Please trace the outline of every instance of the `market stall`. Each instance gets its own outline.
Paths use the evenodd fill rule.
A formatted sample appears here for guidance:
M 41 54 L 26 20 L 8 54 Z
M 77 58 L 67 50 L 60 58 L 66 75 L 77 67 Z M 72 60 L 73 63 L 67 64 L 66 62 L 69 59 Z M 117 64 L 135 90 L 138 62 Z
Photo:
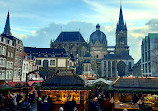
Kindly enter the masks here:
M 142 108 L 152 108 L 154 110 L 158 110 L 158 88 L 157 83 L 158 85 L 158 79 L 156 78 L 150 78 L 152 79 L 146 78 L 119 78 L 119 79 L 115 81 L 113 85 L 109 88 L 110 94 L 111 92 L 111 97 L 115 98 L 114 99 L 114 109 L 125 109 L 136 110 L 140 110 Z
M 46 96 L 50 96 L 51 100 L 52 98 L 52 102 L 55 106 L 54 107 L 58 108 L 58 109 L 66 103 L 64 102 L 70 101 L 74 101 L 76 102 L 76 106 L 79 111 L 85 111 L 87 106 L 87 102 L 89 90 L 85 87 L 85 84 L 83 80 L 79 76 L 75 74 L 71 71 L 59 71 L 59 72 L 44 82 L 39 88 L 39 89 L 41 92 L 41 96 L 45 95 Z

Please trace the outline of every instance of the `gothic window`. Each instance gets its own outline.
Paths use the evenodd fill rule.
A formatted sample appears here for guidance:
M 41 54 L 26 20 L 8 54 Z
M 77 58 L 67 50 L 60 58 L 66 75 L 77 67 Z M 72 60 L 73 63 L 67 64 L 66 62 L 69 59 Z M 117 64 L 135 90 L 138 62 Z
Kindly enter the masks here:
M 99 55 L 95 56 L 98 58 L 99 58 Z

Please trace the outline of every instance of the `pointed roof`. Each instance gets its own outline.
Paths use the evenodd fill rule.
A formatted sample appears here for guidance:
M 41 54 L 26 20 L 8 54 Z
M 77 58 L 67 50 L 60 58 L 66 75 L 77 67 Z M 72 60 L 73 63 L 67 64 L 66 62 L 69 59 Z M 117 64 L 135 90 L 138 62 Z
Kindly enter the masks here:
M 120 12 L 119 19 L 119 23 L 120 25 L 124 25 L 124 22 L 122 9 L 122 5 L 120 5 Z
M 9 11 L 8 12 L 6 23 L 5 25 L 3 34 L 8 35 L 6 36 L 11 36 L 12 35 L 10 29 L 11 31 L 10 26 L 10 24 Z
M 117 31 L 122 31 L 120 30 L 127 31 L 126 23 L 124 23 L 123 15 L 122 6 L 120 2 L 120 7 L 119 20 L 117 24 L 116 32 Z

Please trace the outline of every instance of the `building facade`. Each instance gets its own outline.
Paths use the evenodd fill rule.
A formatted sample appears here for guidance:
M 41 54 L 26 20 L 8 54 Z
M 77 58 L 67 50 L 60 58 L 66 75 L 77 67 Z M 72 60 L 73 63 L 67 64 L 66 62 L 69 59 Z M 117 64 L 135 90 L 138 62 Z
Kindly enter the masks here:
M 127 75 L 132 73 L 132 68 L 134 64 L 134 60 L 129 54 L 129 47 L 127 43 L 127 27 L 125 22 L 124 21 L 123 17 L 122 6 L 120 6 L 120 11 L 119 20 L 116 27 L 116 45 L 114 46 L 108 46 L 108 41 L 107 43 L 106 35 L 101 31 L 100 26 L 98 23 L 96 26 L 96 31 L 93 32 L 90 36 L 89 43 L 87 43 L 79 32 L 78 33 L 77 31 L 75 36 L 74 32 L 61 32 L 60 34 L 54 42 L 51 41 L 51 45 L 50 43 L 51 48 L 58 48 L 59 46 L 65 48 L 66 51 L 68 55 L 73 54 L 77 63 L 76 67 L 77 69 L 77 73 L 80 74 L 86 74 L 90 73 L 92 74 L 96 74 L 101 77 L 109 77 L 122 76 Z
M 0 69 L 2 77 L 2 79 L 4 79 L 10 81 L 20 81 L 22 72 L 22 68 L 23 54 L 23 45 L 22 41 L 17 38 L 13 36 L 12 37 L 10 26 L 10 22 L 9 11 L 8 13 L 5 26 L 4 28 L 4 32 L 1 34 L 0 39 L 1 44 L 0 49 L 2 53 L 1 58 L 1 62 L 3 69 Z M 1 68 L 1 64 L 0 66 Z
M 15 46 L 13 40 L 10 39 L 4 36 L 0 36 L 0 80 L 11 81 L 13 80 L 14 64 L 14 59 L 15 53 L 14 55 Z
M 49 73 L 49 72 L 50 71 L 51 73 L 52 74 L 59 70 L 74 69 L 75 63 L 73 59 L 69 56 L 67 54 L 64 48 L 57 49 L 49 48 L 42 48 L 28 47 L 24 47 L 24 51 L 28 56 L 29 59 L 32 60 L 33 63 L 29 65 L 32 66 L 33 66 L 31 70 L 33 71 L 36 70 L 43 69 L 44 71 L 39 73 L 41 74 L 39 75 L 44 76 L 42 75 L 50 76 Z M 34 78 L 34 76 L 33 75 L 29 76 Z M 45 71 L 46 70 L 48 70 L 49 70 L 49 71 L 48 71 Z M 45 80 L 45 77 L 44 78 Z
M 142 73 L 143 75 L 141 76 L 158 76 L 158 67 L 157 69 L 158 63 L 158 46 L 157 42 L 158 38 L 158 33 L 149 33 L 148 36 L 147 36 L 142 40 L 141 51 L 141 65 Z

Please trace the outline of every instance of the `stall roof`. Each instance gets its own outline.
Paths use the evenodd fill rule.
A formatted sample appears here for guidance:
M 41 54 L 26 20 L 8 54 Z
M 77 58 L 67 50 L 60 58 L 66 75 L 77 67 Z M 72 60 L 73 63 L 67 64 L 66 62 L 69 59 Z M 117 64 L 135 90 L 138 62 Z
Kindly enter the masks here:
M 132 77 L 134 78 L 126 77 L 122 77 L 118 79 L 111 85 L 109 89 L 123 91 L 133 91 L 131 90 L 136 91 L 150 91 L 148 92 L 153 91 L 158 91 L 158 78 L 140 78 Z
M 72 88 L 76 89 L 75 88 L 77 89 L 80 88 L 84 88 L 85 86 L 84 80 L 77 75 L 72 73 L 69 72 L 71 71 L 65 71 L 63 74 L 63 70 L 61 74 L 60 72 L 54 75 L 50 78 L 44 82 L 40 88 L 43 89 L 59 89 L 63 88 L 62 89 Z

